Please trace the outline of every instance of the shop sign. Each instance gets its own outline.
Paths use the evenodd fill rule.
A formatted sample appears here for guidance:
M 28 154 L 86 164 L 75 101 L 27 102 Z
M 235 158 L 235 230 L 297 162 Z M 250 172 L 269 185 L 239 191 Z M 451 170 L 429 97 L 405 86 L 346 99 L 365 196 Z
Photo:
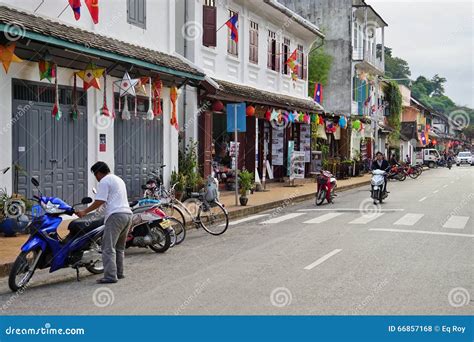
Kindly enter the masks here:
M 246 132 L 246 103 L 234 103 L 230 104 L 227 104 L 226 108 L 227 110 L 227 132 L 235 132 L 237 129 L 237 132 Z M 237 114 L 237 127 L 235 127 L 235 117 Z

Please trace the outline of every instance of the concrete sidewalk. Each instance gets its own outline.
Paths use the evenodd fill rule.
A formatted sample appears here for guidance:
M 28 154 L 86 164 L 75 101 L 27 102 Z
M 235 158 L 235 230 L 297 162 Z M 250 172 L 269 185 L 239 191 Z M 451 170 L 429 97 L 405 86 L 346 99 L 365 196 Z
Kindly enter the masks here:
M 255 192 L 249 196 L 248 205 L 244 207 L 239 205 L 235 206 L 235 197 L 234 192 L 221 192 L 220 200 L 228 210 L 230 219 L 247 216 L 266 210 L 283 206 L 287 206 L 297 202 L 314 199 L 316 188 L 316 183 L 312 180 L 307 180 L 296 181 L 296 186 L 289 186 L 288 183 L 271 183 L 266 186 L 267 191 L 261 192 Z M 0 277 L 8 275 L 9 270 L 16 257 L 19 253 L 21 245 L 27 240 L 28 235 L 18 235 L 20 236 L 10 238 L 0 237 Z M 363 175 L 365 176 L 351 178 L 346 180 L 339 180 L 337 190 L 341 191 L 368 184 L 370 183 L 370 175 Z M 67 235 L 67 221 L 62 223 L 58 231 L 61 237 Z

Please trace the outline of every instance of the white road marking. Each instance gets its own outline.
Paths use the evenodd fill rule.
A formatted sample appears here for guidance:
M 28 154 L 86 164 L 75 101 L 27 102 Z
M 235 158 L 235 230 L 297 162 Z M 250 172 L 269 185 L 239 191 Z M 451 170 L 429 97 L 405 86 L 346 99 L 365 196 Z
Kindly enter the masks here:
M 420 234 L 437 235 L 450 236 L 467 237 L 474 238 L 474 235 L 472 234 L 449 233 L 445 232 L 425 231 L 419 230 L 413 230 L 393 229 L 372 228 L 371 227 L 370 231 L 382 231 L 389 232 L 410 233 Z
M 454 181 L 449 182 L 452 184 L 454 184 Z
M 426 196 L 422 198 L 418 201 L 421 202 L 422 202 L 427 199 L 427 196 Z
M 449 185 L 446 184 L 442 186 L 444 187 L 442 188 L 445 188 Z
M 306 270 L 310 270 L 319 265 L 333 256 L 337 254 L 343 250 L 341 249 L 336 249 L 331 252 L 325 255 L 317 260 L 311 264 L 303 268 Z
M 307 221 L 303 222 L 305 224 L 310 224 L 321 223 L 342 215 L 344 214 L 342 213 L 330 213 L 323 215 Z
M 362 208 L 329 208 L 325 209 L 313 208 L 310 208 L 306 209 L 299 209 L 298 211 L 302 212 L 317 211 L 324 211 L 343 212 L 360 212 Z M 406 210 L 404 209 L 377 209 L 378 212 L 400 212 Z
M 374 220 L 383 215 L 385 214 L 383 213 L 373 213 L 369 214 L 365 214 L 354 220 L 348 223 L 351 224 L 366 224 Z
M 246 222 L 260 218 L 265 217 L 271 215 L 269 214 L 258 214 L 260 215 L 255 215 L 251 216 L 238 220 L 230 222 L 229 225 L 235 225 Z
M 424 215 L 425 214 L 412 214 L 410 213 L 405 215 L 395 222 L 394 225 L 399 225 L 412 226 L 416 224 Z
M 458 229 L 464 229 L 469 219 L 469 217 L 467 216 L 450 216 L 443 226 L 443 228 Z
M 432 192 L 435 193 L 439 192 L 439 190 L 435 190 L 435 191 Z
M 261 224 L 271 224 L 278 223 L 291 219 L 295 218 L 299 216 L 304 215 L 304 213 L 292 213 L 285 215 L 267 220 L 260 223 Z

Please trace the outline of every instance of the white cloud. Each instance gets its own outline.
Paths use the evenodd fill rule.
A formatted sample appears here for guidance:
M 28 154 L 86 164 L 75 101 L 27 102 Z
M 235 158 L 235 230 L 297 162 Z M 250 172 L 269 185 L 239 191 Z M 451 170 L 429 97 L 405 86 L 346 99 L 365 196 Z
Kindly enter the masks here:
M 405 60 L 409 63 L 413 78 L 422 75 L 429 77 L 438 74 L 447 78 L 446 93 L 457 103 L 474 107 L 473 81 L 474 77 L 473 60 L 474 37 L 473 32 L 473 3 L 469 1 L 425 0 L 410 1 L 406 0 L 368 0 L 367 2 L 386 20 L 389 25 L 386 29 L 385 44 L 393 49 L 393 54 Z

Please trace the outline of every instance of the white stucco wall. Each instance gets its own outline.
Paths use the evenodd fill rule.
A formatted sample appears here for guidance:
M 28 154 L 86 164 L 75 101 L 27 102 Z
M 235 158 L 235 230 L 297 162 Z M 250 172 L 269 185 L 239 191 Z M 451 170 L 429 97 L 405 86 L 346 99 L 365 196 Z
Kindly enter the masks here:
M 146 29 L 143 29 L 127 22 L 127 0 L 111 0 L 99 2 L 99 23 L 94 25 L 88 10 L 84 2 L 82 1 L 80 20 L 76 21 L 72 10 L 68 5 L 68 0 L 47 0 L 40 6 L 42 0 L 2 0 L 2 2 L 8 5 L 25 11 L 32 12 L 39 6 L 35 14 L 70 25 L 128 42 L 144 47 L 169 53 L 173 53 L 175 49 L 175 41 L 174 37 L 175 23 L 175 0 L 150 0 L 146 1 Z M 60 14 L 64 9 L 64 13 Z

